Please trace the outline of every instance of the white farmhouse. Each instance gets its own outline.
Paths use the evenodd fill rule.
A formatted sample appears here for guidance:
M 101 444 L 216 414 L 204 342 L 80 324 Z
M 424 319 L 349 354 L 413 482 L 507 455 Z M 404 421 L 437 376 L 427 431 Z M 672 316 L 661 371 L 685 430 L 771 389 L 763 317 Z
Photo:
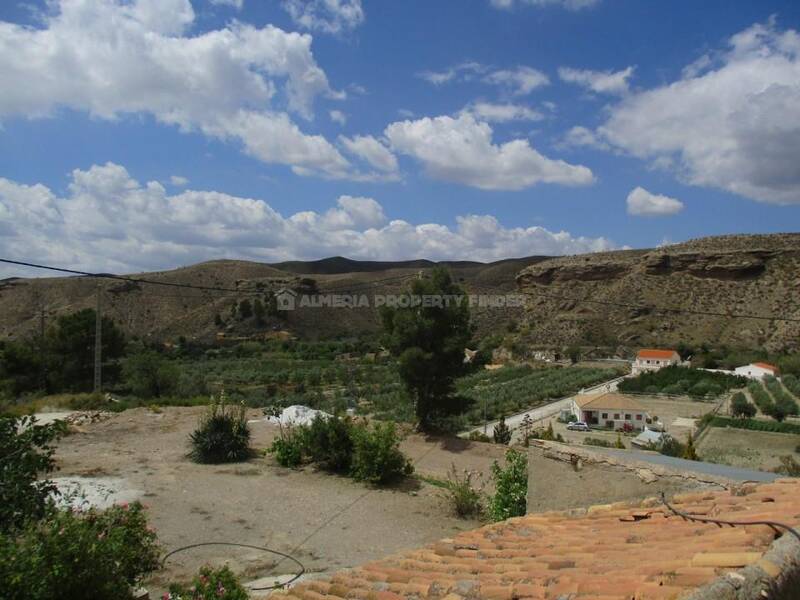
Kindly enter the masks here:
M 756 380 L 760 380 L 767 376 L 773 376 L 778 377 L 780 373 L 779 368 L 768 363 L 760 362 L 756 362 L 736 368 L 734 372 L 737 375 Z
M 615 430 L 622 429 L 627 423 L 635 430 L 639 431 L 644 429 L 649 417 L 645 407 L 632 397 L 616 393 L 608 393 L 579 395 L 574 398 L 572 404 L 572 412 L 579 421 L 583 421 L 590 425 L 613 428 Z
M 648 371 L 655 371 L 668 366 L 680 364 L 680 356 L 675 350 L 651 349 L 641 349 L 637 354 L 636 359 L 633 361 L 631 374 L 635 376 Z

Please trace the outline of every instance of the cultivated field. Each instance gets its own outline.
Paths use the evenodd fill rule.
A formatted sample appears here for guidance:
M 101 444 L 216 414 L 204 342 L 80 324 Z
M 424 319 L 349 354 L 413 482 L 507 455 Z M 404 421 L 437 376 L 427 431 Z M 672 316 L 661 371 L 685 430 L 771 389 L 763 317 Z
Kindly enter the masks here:
M 792 434 L 753 431 L 740 429 L 712 427 L 704 434 L 697 447 L 697 451 L 703 460 L 732 466 L 762 470 L 771 470 L 780 465 L 779 456 L 790 455 L 797 457 L 795 450 L 800 443 L 800 436 Z

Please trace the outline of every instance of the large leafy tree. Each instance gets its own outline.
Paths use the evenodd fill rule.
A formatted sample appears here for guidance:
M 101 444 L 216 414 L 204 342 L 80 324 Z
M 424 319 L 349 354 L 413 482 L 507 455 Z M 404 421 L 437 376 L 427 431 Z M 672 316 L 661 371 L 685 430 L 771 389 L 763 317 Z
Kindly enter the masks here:
M 48 379 L 52 390 L 88 391 L 92 388 L 93 378 L 95 343 L 95 311 L 91 309 L 84 309 L 76 313 L 58 318 L 57 325 L 49 331 L 46 344 L 48 359 Z M 125 353 L 125 342 L 123 333 L 110 318 L 102 317 L 102 355 L 104 364 L 103 381 L 116 379 L 120 373 L 116 361 Z
M 437 415 L 446 412 L 453 392 L 453 381 L 463 370 L 464 350 L 471 336 L 469 303 L 462 289 L 453 282 L 447 270 L 437 267 L 431 272 L 430 277 L 414 280 L 410 285 L 408 306 L 384 307 L 382 315 L 386 343 L 390 351 L 398 358 L 400 375 L 415 402 L 419 427 L 424 430 L 430 429 Z

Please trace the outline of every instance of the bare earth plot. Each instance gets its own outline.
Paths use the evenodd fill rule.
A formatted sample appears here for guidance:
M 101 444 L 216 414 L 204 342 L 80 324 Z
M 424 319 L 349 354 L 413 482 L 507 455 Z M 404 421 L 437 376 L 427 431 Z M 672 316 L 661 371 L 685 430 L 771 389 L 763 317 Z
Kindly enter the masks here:
M 130 490 L 139 490 L 165 550 L 202 542 L 223 541 L 264 546 L 297 556 L 312 575 L 346 568 L 405 549 L 417 547 L 478 525 L 475 521 L 460 520 L 450 515 L 437 487 L 425 484 L 410 485 L 395 489 L 375 490 L 346 478 L 316 472 L 313 468 L 295 471 L 280 468 L 269 458 L 260 458 L 238 465 L 196 465 L 186 458 L 188 436 L 196 424 L 203 408 L 166 408 L 159 415 L 146 409 L 129 410 L 63 439 L 56 454 L 61 468 L 58 476 L 98 477 L 119 483 L 119 477 Z M 274 558 L 261 552 L 210 546 L 177 555 L 148 585 L 151 591 L 160 591 L 165 582 L 189 576 L 205 563 L 220 564 L 228 560 L 233 568 L 255 579 L 268 574 Z M 503 448 L 480 449 L 474 456 L 466 445 L 450 450 L 441 447 L 441 443 L 414 436 L 404 449 L 411 458 L 422 457 L 420 471 L 443 476 L 453 461 L 460 468 L 486 468 L 496 456 L 501 456 Z M 265 448 L 278 433 L 276 426 L 259 423 L 251 425 L 254 447 Z M 276 568 L 275 575 L 292 573 L 295 567 L 287 561 Z M 249 418 L 260 418 L 260 412 L 255 410 Z
M 703 436 L 697 448 L 702 459 L 731 466 L 764 470 L 771 470 L 780 465 L 779 456 L 790 455 L 797 457 L 795 450 L 800 442 L 800 436 L 791 434 L 754 431 L 730 428 L 715 428 L 708 430 Z

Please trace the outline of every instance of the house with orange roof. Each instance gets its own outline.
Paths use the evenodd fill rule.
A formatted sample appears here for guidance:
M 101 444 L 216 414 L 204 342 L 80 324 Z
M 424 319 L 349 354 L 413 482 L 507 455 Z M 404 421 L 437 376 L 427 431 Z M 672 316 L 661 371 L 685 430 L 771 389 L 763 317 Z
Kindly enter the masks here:
M 780 371 L 777 366 L 763 362 L 756 362 L 739 367 L 737 367 L 734 371 L 736 375 L 743 376 L 751 379 L 760 380 L 767 376 L 779 377 Z
M 675 350 L 655 349 L 640 349 L 633 363 L 631 372 L 633 376 L 646 372 L 655 371 L 668 366 L 677 365 L 681 362 L 680 356 Z
M 625 428 L 626 424 L 634 430 L 639 431 L 643 430 L 649 418 L 646 408 L 634 398 L 622 394 L 608 392 L 608 393 L 577 395 L 572 401 L 572 412 L 578 421 L 582 421 L 588 424 L 618 430 Z

